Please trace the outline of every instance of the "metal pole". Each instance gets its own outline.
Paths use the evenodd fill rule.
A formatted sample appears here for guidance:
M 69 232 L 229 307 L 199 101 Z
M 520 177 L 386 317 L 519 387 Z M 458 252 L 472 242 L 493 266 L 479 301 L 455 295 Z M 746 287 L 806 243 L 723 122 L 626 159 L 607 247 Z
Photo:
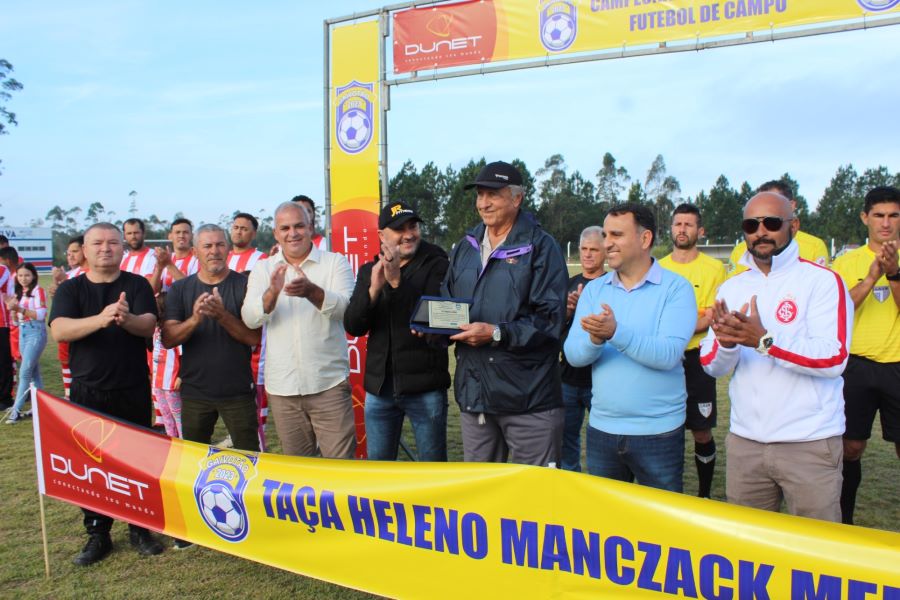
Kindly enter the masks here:
M 330 115 L 331 111 L 330 100 L 331 95 L 330 74 L 330 26 L 327 19 L 323 24 L 323 38 L 324 42 L 323 53 L 323 80 L 324 84 L 323 95 L 323 109 L 324 115 L 323 126 L 324 138 L 323 142 L 324 152 L 324 200 L 325 236 L 328 241 L 328 248 L 334 252 L 331 227 L 331 200 L 330 177 Z
M 379 47 L 379 78 L 378 85 L 380 121 L 379 125 L 380 137 L 380 164 L 381 194 L 379 209 L 389 203 L 388 141 L 387 120 L 387 112 L 390 108 L 390 88 L 384 83 L 387 78 L 386 52 L 385 48 L 390 31 L 389 13 L 383 9 L 379 14 L 379 24 L 381 36 Z

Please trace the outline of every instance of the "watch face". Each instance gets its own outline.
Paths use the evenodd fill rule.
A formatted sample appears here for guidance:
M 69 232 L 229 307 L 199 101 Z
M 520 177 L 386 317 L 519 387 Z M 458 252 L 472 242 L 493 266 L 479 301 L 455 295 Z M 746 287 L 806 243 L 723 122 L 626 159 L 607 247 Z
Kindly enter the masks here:
M 768 337 L 763 340 L 763 343 L 766 349 L 768 349 L 774 344 L 774 340 L 772 337 Z
M 499 327 L 495 327 L 493 331 L 492 338 L 494 341 L 499 342 L 501 339 L 501 331 Z

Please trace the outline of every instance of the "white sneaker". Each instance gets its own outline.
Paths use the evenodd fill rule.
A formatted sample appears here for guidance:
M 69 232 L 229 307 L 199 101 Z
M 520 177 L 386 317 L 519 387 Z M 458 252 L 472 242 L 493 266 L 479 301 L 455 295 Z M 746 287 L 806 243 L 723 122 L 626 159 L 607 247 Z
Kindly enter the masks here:
M 5 422 L 7 424 L 14 424 L 22 419 L 21 415 L 13 409 L 9 409 L 7 412 L 7 418 Z
M 223 448 L 233 448 L 233 444 L 232 439 L 230 434 L 225 438 L 214 445 Z

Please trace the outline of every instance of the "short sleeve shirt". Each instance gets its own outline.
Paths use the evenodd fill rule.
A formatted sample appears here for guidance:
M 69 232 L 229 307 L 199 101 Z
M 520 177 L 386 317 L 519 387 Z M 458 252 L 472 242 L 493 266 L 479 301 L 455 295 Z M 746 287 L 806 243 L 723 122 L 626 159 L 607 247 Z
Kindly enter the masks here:
M 98 390 L 111 390 L 130 389 L 147 383 L 149 376 L 147 353 L 147 339 L 130 334 L 119 326 L 112 324 L 70 344 L 70 366 L 73 380 Z M 86 275 L 66 280 L 59 285 L 50 312 L 50 324 L 57 318 L 81 319 L 98 315 L 105 307 L 118 301 L 120 295 L 123 291 L 131 313 L 137 315 L 150 313 L 157 317 L 157 307 L 151 286 L 144 277 L 121 271 L 116 281 L 105 283 L 93 283 Z
M 182 382 L 181 391 L 184 398 L 201 398 L 210 400 L 243 398 L 255 390 L 251 369 L 251 347 L 236 340 L 214 319 L 204 318 L 188 339 L 183 342 L 180 375 Z M 234 271 L 229 271 L 228 277 L 213 286 L 202 282 L 196 274 L 174 282 L 166 298 L 165 320 L 186 321 L 191 317 L 196 299 L 204 293 L 213 293 L 213 289 L 217 287 L 226 310 L 240 320 L 242 307 L 247 287 L 247 277 Z

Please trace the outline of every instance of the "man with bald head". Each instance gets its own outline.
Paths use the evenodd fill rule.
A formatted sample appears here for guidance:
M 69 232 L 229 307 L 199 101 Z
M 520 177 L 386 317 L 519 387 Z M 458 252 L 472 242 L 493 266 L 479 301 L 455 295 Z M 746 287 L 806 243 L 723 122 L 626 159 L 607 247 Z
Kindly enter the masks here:
M 319 451 L 324 458 L 352 458 L 355 450 L 355 427 L 349 381 L 348 351 L 343 319 L 354 285 L 352 269 L 344 256 L 317 248 L 312 241 L 313 230 L 310 215 L 303 206 L 289 201 L 278 206 L 274 214 L 274 235 L 278 244 L 278 252 L 253 266 L 241 312 L 244 323 L 252 330 L 266 325 L 265 372 L 264 381 L 283 452 L 288 455 L 313 456 Z
M 842 435 L 845 429 L 842 373 L 847 363 L 854 306 L 842 279 L 828 269 L 800 258 L 797 241 L 792 238 L 793 211 L 788 199 L 775 192 L 762 192 L 751 198 L 744 210 L 742 225 L 748 250 L 740 262 L 747 270 L 722 283 L 710 315 L 711 327 L 701 346 L 701 362 L 706 372 L 717 378 L 734 371 L 729 388 L 731 400 L 730 432 L 726 439 L 726 491 L 728 502 L 778 512 L 783 499 L 790 514 L 837 522 L 841 520 L 840 499 L 842 480 Z

